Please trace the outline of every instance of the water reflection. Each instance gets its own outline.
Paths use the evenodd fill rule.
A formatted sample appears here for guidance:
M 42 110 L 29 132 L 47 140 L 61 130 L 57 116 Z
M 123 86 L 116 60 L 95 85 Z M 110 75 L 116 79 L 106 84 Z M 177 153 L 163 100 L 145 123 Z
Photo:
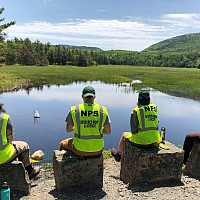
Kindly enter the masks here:
M 76 105 L 82 103 L 81 94 L 82 90 L 85 85 L 93 85 L 96 91 L 96 102 L 107 107 L 111 120 L 112 134 L 104 136 L 105 142 L 105 149 L 118 146 L 119 139 L 124 131 L 130 131 L 129 122 L 130 115 L 137 102 L 137 90 L 132 90 L 129 85 L 117 85 L 101 83 L 102 82 L 77 82 L 64 86 L 63 85 L 57 86 L 43 86 L 35 88 L 1 94 L 1 100 L 7 112 L 11 116 L 15 129 L 14 140 L 23 140 L 29 143 L 32 151 L 40 149 L 44 151 L 50 151 L 54 149 L 58 149 L 60 141 L 68 137 L 73 137 L 73 133 L 69 134 L 65 132 L 65 128 L 66 124 L 65 119 L 72 105 Z M 187 133 L 192 132 L 199 131 L 200 115 L 200 102 L 178 97 L 175 97 L 151 90 L 151 101 L 159 107 L 159 111 L 158 116 L 160 120 L 160 129 L 162 126 L 166 127 L 166 139 L 175 144 L 183 144 L 184 137 Z M 42 117 L 38 120 L 33 121 L 33 112 L 36 107 Z
M 39 118 L 34 118 L 34 125 L 39 122 Z

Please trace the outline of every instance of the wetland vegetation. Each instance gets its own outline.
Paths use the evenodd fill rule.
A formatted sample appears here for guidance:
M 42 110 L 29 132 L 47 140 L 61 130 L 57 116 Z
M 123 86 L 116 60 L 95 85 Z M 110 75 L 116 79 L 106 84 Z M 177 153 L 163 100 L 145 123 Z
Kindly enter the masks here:
M 23 66 L 13 65 L 9 66 L 3 65 L 0 69 L 0 88 L 1 92 L 11 89 L 16 89 L 20 87 L 28 87 L 44 85 L 51 84 L 58 85 L 63 84 L 67 84 L 78 81 L 101 81 L 107 83 L 118 83 L 116 84 L 127 82 L 131 83 L 133 79 L 134 80 L 141 80 L 143 83 L 135 83 L 129 84 L 135 89 L 143 87 L 150 87 L 163 92 L 177 96 L 187 97 L 190 98 L 200 100 L 200 70 L 196 68 L 177 68 L 155 67 L 134 66 L 118 65 L 102 65 L 90 67 L 65 66 L 61 66 L 53 65 L 40 67 L 38 66 Z

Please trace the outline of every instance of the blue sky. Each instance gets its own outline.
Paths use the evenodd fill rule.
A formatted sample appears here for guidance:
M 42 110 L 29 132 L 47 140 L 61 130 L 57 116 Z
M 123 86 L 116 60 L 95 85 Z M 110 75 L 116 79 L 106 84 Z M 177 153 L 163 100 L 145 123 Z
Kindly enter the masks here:
M 4 22 L 15 21 L 17 24 L 5 30 L 8 34 L 7 39 L 12 39 L 15 37 L 23 39 L 27 37 L 33 41 L 38 40 L 44 43 L 49 42 L 52 44 L 62 44 L 88 46 L 93 46 L 98 47 L 104 50 L 117 49 L 140 51 L 162 40 L 188 33 L 195 33 L 200 32 L 200 0 L 0 0 L 0 7 L 6 8 L 1 17 L 5 18 Z

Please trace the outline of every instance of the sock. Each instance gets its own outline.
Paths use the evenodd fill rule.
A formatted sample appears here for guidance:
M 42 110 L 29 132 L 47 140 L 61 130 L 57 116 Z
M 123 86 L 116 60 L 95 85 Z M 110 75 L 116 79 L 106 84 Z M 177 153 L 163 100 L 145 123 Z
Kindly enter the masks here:
M 25 168 L 29 175 L 33 170 L 33 168 L 31 164 L 26 167 Z

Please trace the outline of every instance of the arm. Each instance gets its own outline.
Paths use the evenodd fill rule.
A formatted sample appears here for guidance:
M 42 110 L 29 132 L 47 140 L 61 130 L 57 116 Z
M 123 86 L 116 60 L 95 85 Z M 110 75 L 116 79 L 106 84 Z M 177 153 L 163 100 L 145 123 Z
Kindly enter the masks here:
M 130 121 L 130 125 L 132 134 L 134 134 L 138 133 L 138 127 L 139 123 L 137 115 L 137 112 L 134 110 L 131 114 Z
M 71 113 L 71 110 L 68 114 L 68 115 L 65 121 L 67 122 L 66 127 L 66 132 L 70 133 L 71 132 L 74 130 L 74 125 Z
M 102 130 L 104 134 L 110 135 L 111 132 L 111 128 L 110 123 L 106 125 L 105 124 Z
M 7 124 L 6 132 L 7 140 L 11 143 L 13 140 L 13 127 L 11 119 L 9 117 Z
M 106 118 L 106 119 L 104 123 L 104 125 L 102 129 L 103 133 L 109 135 L 111 134 L 111 127 L 110 123 L 111 123 L 108 112 Z
M 66 132 L 70 133 L 71 132 L 74 130 L 74 126 L 73 125 L 69 125 L 67 122 L 66 128 Z

